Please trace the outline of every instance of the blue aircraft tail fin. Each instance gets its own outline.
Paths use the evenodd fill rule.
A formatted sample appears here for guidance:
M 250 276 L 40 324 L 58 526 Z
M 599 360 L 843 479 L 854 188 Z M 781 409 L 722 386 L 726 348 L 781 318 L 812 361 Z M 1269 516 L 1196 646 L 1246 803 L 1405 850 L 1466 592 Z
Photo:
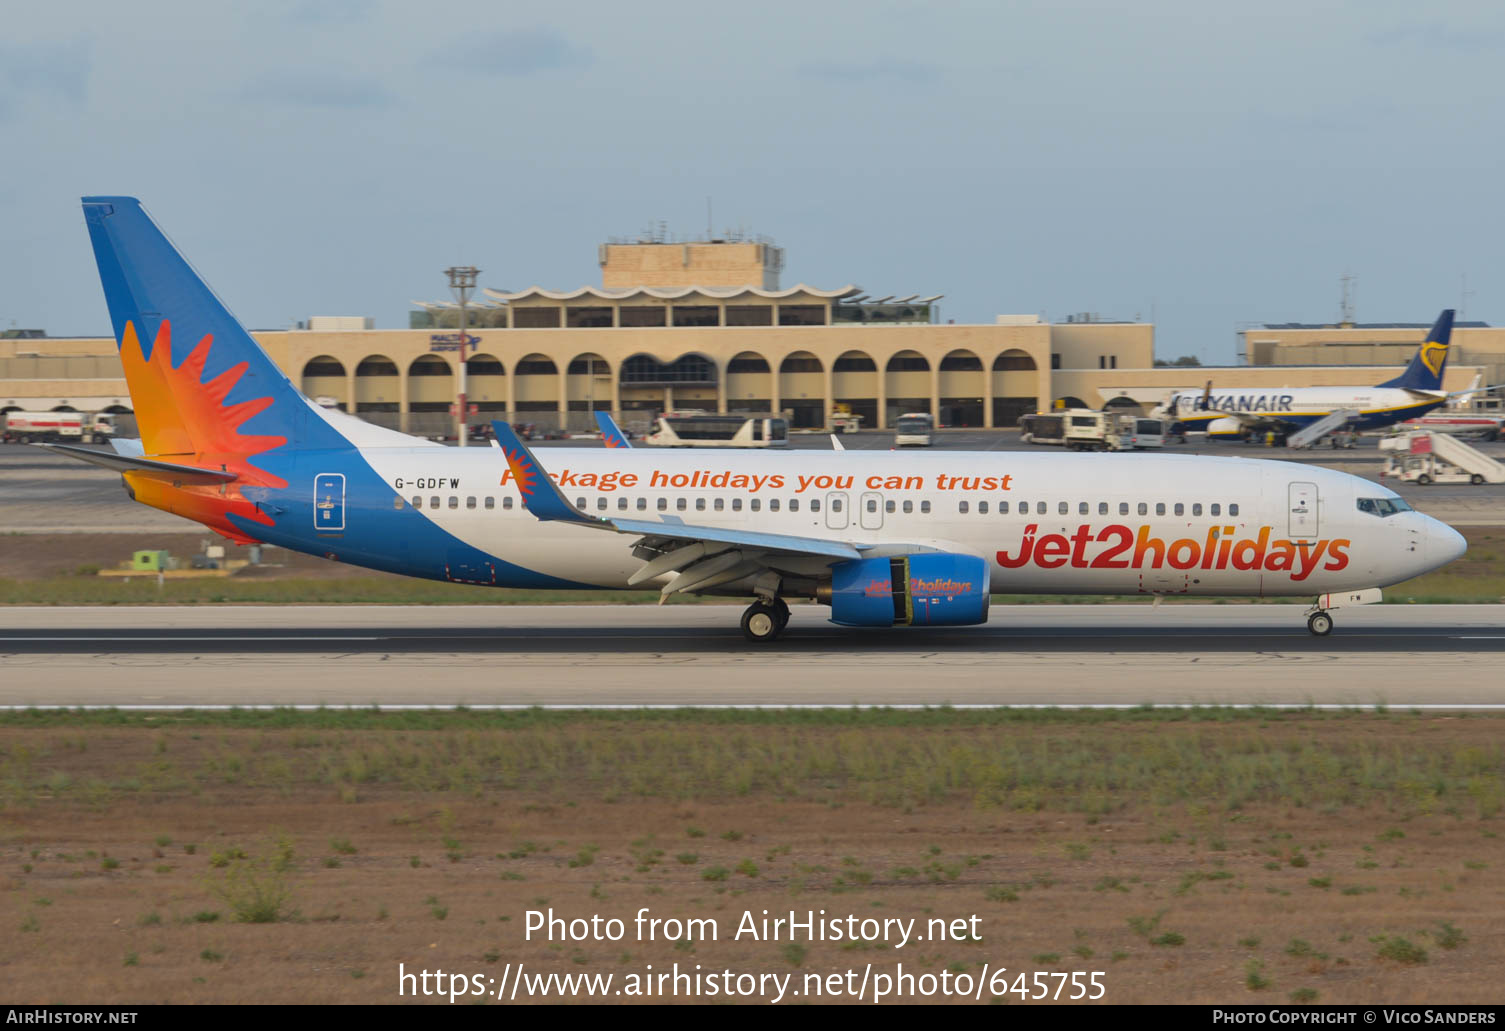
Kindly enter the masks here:
M 1453 309 L 1444 309 L 1416 354 L 1401 375 L 1377 386 L 1388 388 L 1397 388 L 1429 392 L 1436 392 L 1442 390 L 1442 379 L 1448 356 L 1451 331 L 1455 313 Z
M 309 403 L 197 274 L 134 197 L 92 196 L 81 200 L 146 455 L 261 455 L 289 445 L 331 446 L 340 440 L 305 440 L 306 434 L 337 438 L 322 420 L 310 419 Z
M 602 434 L 603 441 L 606 447 L 612 449 L 631 449 L 632 446 L 623 432 L 608 412 L 596 410 L 594 415 Z

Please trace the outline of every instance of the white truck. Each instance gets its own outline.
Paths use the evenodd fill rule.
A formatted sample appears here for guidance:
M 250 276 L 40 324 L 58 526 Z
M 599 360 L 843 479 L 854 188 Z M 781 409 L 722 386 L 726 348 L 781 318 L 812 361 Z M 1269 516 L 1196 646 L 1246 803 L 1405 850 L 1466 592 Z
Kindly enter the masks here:
M 1476 485 L 1505 483 L 1505 465 L 1446 433 L 1423 431 L 1411 431 L 1390 436 L 1381 440 L 1379 446 L 1386 458 L 1383 475 L 1424 486 L 1436 483 L 1468 483 Z
M 105 440 L 115 435 L 118 431 L 113 414 L 107 412 L 91 413 L 67 411 L 51 411 L 41 412 L 11 411 L 0 416 L 0 443 L 52 442 L 93 443 L 96 439 Z
M 1164 442 L 1162 421 L 1130 413 L 1084 409 L 1069 409 L 1059 413 L 1064 425 L 1064 444 L 1070 450 L 1137 450 L 1162 447 Z

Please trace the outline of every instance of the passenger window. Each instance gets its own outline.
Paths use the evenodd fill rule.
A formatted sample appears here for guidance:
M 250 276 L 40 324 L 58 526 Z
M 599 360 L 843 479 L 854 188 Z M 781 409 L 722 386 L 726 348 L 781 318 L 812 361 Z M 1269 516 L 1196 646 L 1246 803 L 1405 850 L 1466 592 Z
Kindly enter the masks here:
M 1124 516 L 1129 515 L 1129 505 L 1125 502 L 1120 502 L 1118 508 L 1119 515 Z
M 1084 501 L 1079 503 L 1078 510 L 1079 515 L 1089 515 L 1089 504 Z
M 758 512 L 761 508 L 761 499 L 754 498 L 749 501 L 750 512 Z
M 414 496 L 411 500 L 412 506 L 416 509 L 422 509 L 422 500 L 421 496 Z
M 913 510 L 913 503 L 910 499 L 903 502 L 902 509 L 904 514 L 912 514 Z
M 1023 516 L 1028 516 L 1030 511 L 1030 504 L 1027 502 L 1018 502 L 1018 513 Z
M 790 499 L 788 511 L 793 512 L 797 512 L 799 509 L 799 499 Z M 817 510 L 819 506 L 817 502 L 812 501 L 812 510 Z
M 931 503 L 927 500 L 923 500 L 920 505 L 920 510 L 921 514 L 928 514 L 931 510 Z
M 820 512 L 821 504 L 819 499 L 812 499 L 810 503 L 810 510 L 813 512 Z M 791 501 L 791 510 L 797 509 L 797 502 Z
M 833 512 L 841 512 L 843 509 L 842 499 L 838 498 L 833 498 L 831 501 L 831 508 Z
M 675 506 L 677 511 L 685 511 L 687 508 L 687 499 L 681 497 L 676 499 L 676 503 Z
M 967 501 L 963 500 L 958 502 L 958 512 L 961 514 L 967 514 L 969 510 L 969 506 Z
M 1218 503 L 1213 503 L 1210 507 L 1210 514 L 1215 517 L 1220 516 L 1221 512 L 1221 505 Z
M 608 499 L 604 496 L 598 496 L 596 508 L 600 511 L 605 511 L 608 507 Z
M 639 511 L 645 511 L 647 508 L 647 499 L 644 497 L 639 497 L 636 501 L 636 509 Z
M 429 507 L 436 509 L 440 507 L 440 498 L 437 496 L 431 496 Z
M 885 500 L 885 512 L 889 514 L 895 513 L 896 509 L 896 503 L 892 500 Z
M 1230 517 L 1235 517 L 1239 515 L 1239 505 L 1236 503 L 1230 503 L 1228 507 L 1228 513 Z
M 575 504 L 578 509 L 584 511 L 587 506 L 585 497 L 578 497 Z
M 629 502 L 627 498 L 623 497 L 619 497 L 617 507 L 619 511 L 626 511 L 629 506 Z
M 1192 514 L 1194 517 L 1198 517 L 1202 515 L 1202 503 L 1193 503 L 1192 508 Z
M 473 496 L 468 496 L 466 500 L 466 509 L 475 509 L 477 506 L 477 499 Z
M 1148 507 L 1147 503 L 1141 502 L 1137 506 L 1137 515 L 1144 516 L 1148 514 Z
M 740 512 L 742 509 L 742 498 L 733 498 L 731 502 L 731 510 L 735 512 Z
M 657 511 L 667 511 L 668 507 L 668 499 L 664 497 L 659 497 L 657 500 Z
M 448 501 L 448 507 L 451 509 L 458 509 L 459 505 L 459 500 L 458 496 L 449 496 Z
M 877 513 L 877 500 L 871 498 L 866 500 L 866 510 L 870 513 Z
M 720 497 L 714 498 L 713 507 L 715 511 L 719 512 L 724 510 L 725 504 L 724 499 Z
M 702 497 L 695 500 L 695 507 L 696 511 L 705 511 L 706 507 L 706 499 Z
M 503 498 L 503 509 L 513 509 L 513 497 L 509 495 Z
M 780 510 L 780 499 L 774 498 L 769 500 L 769 512 L 775 512 Z
M 1175 503 L 1173 511 L 1174 515 L 1179 517 L 1184 515 L 1184 503 Z
M 401 496 L 394 496 L 393 506 L 394 510 L 400 510 L 403 508 L 404 502 Z
M 998 504 L 998 510 L 999 514 L 1008 514 L 1010 509 L 1010 501 L 1000 501 Z
M 487 496 L 484 500 L 484 508 L 490 510 L 495 509 L 495 500 L 494 496 Z
M 1165 503 L 1156 503 L 1155 512 L 1156 516 L 1164 516 L 1166 513 L 1166 507 Z
M 1045 515 L 1047 512 L 1047 504 L 1041 500 L 1036 503 L 1036 513 L 1039 515 Z
M 1109 506 L 1107 502 L 1098 502 L 1098 515 L 1108 515 L 1109 511 Z
M 1058 502 L 1058 514 L 1063 515 L 1067 515 L 1069 512 L 1069 503 L 1064 501 Z
M 978 514 L 988 514 L 989 508 L 989 503 L 985 501 L 980 501 L 978 504 Z

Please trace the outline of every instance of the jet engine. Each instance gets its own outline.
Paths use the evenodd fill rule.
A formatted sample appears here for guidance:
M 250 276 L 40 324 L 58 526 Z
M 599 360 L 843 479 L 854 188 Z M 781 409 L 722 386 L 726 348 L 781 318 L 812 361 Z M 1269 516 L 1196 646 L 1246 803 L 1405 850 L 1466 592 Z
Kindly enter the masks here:
M 947 626 L 980 624 L 987 620 L 990 593 L 987 560 L 970 555 L 951 553 L 928 553 L 888 558 L 872 558 L 840 563 L 833 567 L 830 586 L 823 585 L 817 598 L 832 605 L 831 621 L 840 625 L 886 627 L 894 625 Z

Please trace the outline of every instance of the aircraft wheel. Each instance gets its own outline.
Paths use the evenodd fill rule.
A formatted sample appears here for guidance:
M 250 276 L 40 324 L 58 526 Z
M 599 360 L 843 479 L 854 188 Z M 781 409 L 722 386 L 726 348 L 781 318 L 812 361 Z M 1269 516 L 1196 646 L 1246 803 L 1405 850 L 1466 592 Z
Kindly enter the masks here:
M 1325 612 L 1319 611 L 1311 614 L 1308 619 L 1308 629 L 1315 636 L 1321 637 L 1330 634 L 1333 628 L 1333 621 L 1330 615 Z
M 790 610 L 787 604 L 781 597 L 775 600 L 773 607 L 778 617 L 779 634 L 787 627 L 790 618 Z
M 759 643 L 771 642 L 779 636 L 785 624 L 780 619 L 778 608 L 759 602 L 748 607 L 741 618 L 741 629 L 748 642 Z
M 1473 474 L 1470 478 L 1470 485 L 1481 485 L 1485 481 L 1481 474 Z
M 1427 486 L 1432 483 L 1432 478 L 1426 474 L 1420 474 L 1417 480 L 1418 485 Z

